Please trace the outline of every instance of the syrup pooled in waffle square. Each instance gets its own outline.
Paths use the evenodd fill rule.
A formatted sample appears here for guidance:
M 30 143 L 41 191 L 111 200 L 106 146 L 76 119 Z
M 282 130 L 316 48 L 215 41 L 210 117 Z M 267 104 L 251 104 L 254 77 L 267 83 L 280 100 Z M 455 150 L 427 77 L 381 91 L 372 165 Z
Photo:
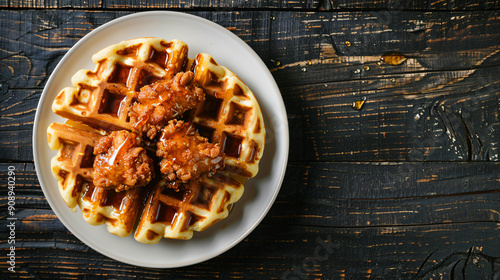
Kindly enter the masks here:
M 247 178 L 254 177 L 258 171 L 258 165 L 263 153 L 265 141 L 265 129 L 262 114 L 258 103 L 250 89 L 232 72 L 224 66 L 220 66 L 210 55 L 201 53 L 197 55 L 190 68 L 195 74 L 195 80 L 205 92 L 205 101 L 199 105 L 190 117 L 200 135 L 208 138 L 211 142 L 220 144 L 226 156 L 225 163 L 226 171 L 237 174 Z
M 52 108 L 55 113 L 66 118 L 115 130 L 120 129 L 135 130 L 128 114 L 136 96 L 142 86 L 148 85 L 160 80 L 169 80 L 187 64 L 188 47 L 184 42 L 176 40 L 168 41 L 158 38 L 139 38 L 126 41 L 107 47 L 93 55 L 92 59 L 96 66 L 95 70 L 80 70 L 72 78 L 73 87 L 68 87 L 62 90 L 55 99 Z
M 163 237 L 177 239 L 191 239 L 193 235 L 193 231 L 201 231 L 209 227 L 215 223 L 227 217 L 233 204 L 239 200 L 244 191 L 244 187 L 242 183 L 226 172 L 223 171 L 216 174 L 211 177 L 205 176 L 196 181 L 192 181 L 175 189 L 171 188 L 165 180 L 161 180 L 155 187 L 148 199 L 141 219 L 135 234 L 135 239 L 142 243 L 155 244 Z
M 106 224 L 109 232 L 123 237 L 128 236 L 132 232 L 141 203 L 143 189 L 137 188 L 121 192 L 117 192 L 94 186 L 92 177 L 94 157 L 93 152 L 95 146 L 103 136 L 100 132 L 82 124 L 69 121 L 67 124 L 52 123 L 47 130 L 50 149 L 57 150 L 57 155 L 51 159 L 52 171 L 58 182 L 60 193 L 67 205 L 75 211 L 77 204 L 82 211 L 84 218 L 89 224 L 96 225 Z

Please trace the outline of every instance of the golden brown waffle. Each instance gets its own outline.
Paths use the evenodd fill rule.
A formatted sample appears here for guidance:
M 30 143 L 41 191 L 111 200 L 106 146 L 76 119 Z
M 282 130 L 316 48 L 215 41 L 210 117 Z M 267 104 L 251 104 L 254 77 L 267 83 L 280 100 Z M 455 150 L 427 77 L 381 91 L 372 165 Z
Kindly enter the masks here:
M 150 84 L 161 79 L 170 79 L 186 65 L 188 48 L 184 42 L 175 40 L 169 42 L 159 38 L 139 38 L 125 41 L 108 47 L 95 54 L 92 59 L 96 66 L 95 71 L 85 70 L 80 70 L 72 78 L 73 87 L 68 87 L 62 90 L 55 99 L 52 108 L 55 113 L 66 118 L 111 129 L 125 129 L 135 131 L 128 114 L 134 98 L 142 86 Z
M 133 230 L 140 210 L 145 189 L 140 187 L 135 188 L 124 191 L 118 192 L 112 189 L 107 189 L 96 187 L 90 182 L 85 186 L 78 202 L 84 218 L 90 225 L 97 225 L 106 224 L 109 232 L 122 237 L 129 236 Z
M 188 121 L 192 121 L 199 133 L 214 143 L 219 143 L 226 155 L 225 160 L 225 171 L 218 173 L 211 178 L 205 175 L 195 182 L 177 192 L 166 186 L 166 182 L 162 181 L 156 187 L 149 199 L 135 235 L 136 240 L 145 243 L 157 243 L 162 237 L 181 239 L 190 239 L 195 231 L 201 231 L 227 216 L 232 205 L 239 200 L 244 191 L 244 183 L 247 178 L 255 176 L 258 171 L 258 164 L 264 150 L 265 131 L 262 114 L 255 98 L 250 90 L 235 74 L 225 67 L 218 65 L 212 57 L 206 54 L 199 54 L 192 63 L 191 69 L 195 74 L 195 80 L 205 92 L 205 101 L 196 108 L 188 118 Z
M 52 171 L 58 182 L 61 195 L 68 206 L 73 209 L 78 205 L 82 211 L 85 220 L 90 224 L 95 225 L 106 224 L 109 232 L 123 237 L 127 236 L 132 232 L 141 203 L 141 195 L 142 189 L 138 188 L 118 193 L 112 190 L 95 187 L 92 182 L 93 161 L 94 157 L 93 152 L 94 147 L 103 135 L 87 126 L 71 122 L 67 124 L 52 123 L 47 130 L 50 148 L 59 152 L 52 160 Z
M 82 129 L 71 125 L 52 123 L 47 130 L 49 146 L 52 150 L 57 150 L 58 152 L 56 156 L 52 158 L 51 164 L 52 172 L 59 183 L 60 194 L 68 206 L 74 210 L 77 205 L 80 193 L 82 192 L 83 184 L 87 181 L 92 182 L 93 160 L 94 162 L 93 148 L 102 136 L 96 131 Z
M 242 196 L 246 179 L 256 175 L 265 144 L 265 129 L 262 114 L 253 93 L 236 75 L 225 67 L 218 65 L 213 58 L 206 54 L 200 54 L 190 63 L 187 59 L 187 45 L 179 41 L 167 41 L 157 38 L 142 38 L 122 42 L 104 49 L 92 57 L 97 66 L 95 71 L 81 70 L 72 78 L 73 88 L 65 88 L 56 98 L 53 104 L 54 112 L 64 117 L 109 130 L 125 129 L 135 131 L 127 113 L 140 87 L 161 79 L 171 79 L 177 72 L 191 69 L 195 74 L 195 80 L 204 91 L 205 101 L 197 105 L 185 119 L 193 124 L 199 133 L 211 142 L 220 144 L 225 154 L 225 169 L 211 177 L 203 174 L 198 180 L 187 183 L 176 191 L 168 186 L 166 180 L 154 181 L 145 186 L 134 188 L 124 192 L 116 192 L 95 187 L 92 182 L 93 147 L 102 136 L 99 132 L 85 125 L 78 125 L 74 122 L 70 125 L 52 124 L 48 130 L 50 147 L 59 153 L 53 160 L 53 172 L 59 183 L 62 197 L 71 208 L 80 207 L 87 222 L 94 225 L 106 223 L 109 231 L 120 236 L 129 235 L 142 208 L 142 201 L 146 202 L 135 235 L 136 240 L 145 243 L 157 243 L 161 238 L 190 239 L 195 231 L 201 231 L 227 216 L 232 206 Z
M 193 235 L 193 231 L 201 231 L 209 227 L 218 221 L 227 217 L 231 208 L 233 203 L 237 202 L 243 194 L 244 190 L 243 184 L 238 181 L 225 172 L 220 172 L 211 177 L 204 176 L 196 181 L 189 183 L 186 188 L 182 187 L 177 190 L 169 188 L 165 180 L 161 180 L 155 187 L 148 199 L 142 217 L 135 234 L 135 239 L 143 243 L 153 244 L 158 242 L 162 237 L 178 239 L 191 239 Z
M 195 80 L 205 92 L 205 101 L 197 107 L 190 120 L 194 123 L 200 135 L 208 138 L 211 142 L 220 144 L 226 156 L 225 163 L 227 172 L 235 173 L 248 178 L 256 176 L 258 169 L 258 165 L 263 153 L 265 141 L 265 129 L 262 114 L 258 103 L 250 89 L 232 72 L 224 66 L 219 66 L 209 54 L 198 54 L 191 66 L 191 70 L 195 73 Z

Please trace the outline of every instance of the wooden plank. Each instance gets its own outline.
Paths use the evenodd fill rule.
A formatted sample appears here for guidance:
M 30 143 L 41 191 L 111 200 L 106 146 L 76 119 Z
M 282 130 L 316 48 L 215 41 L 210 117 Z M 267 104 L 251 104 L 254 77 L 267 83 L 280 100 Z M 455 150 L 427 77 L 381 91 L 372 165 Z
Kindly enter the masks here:
M 472 12 L 453 12 L 431 13 L 405 11 L 392 15 L 386 12 L 312 13 L 277 11 L 222 11 L 218 12 L 193 12 L 193 14 L 209 19 L 229 29 L 250 45 L 268 65 L 280 86 L 288 86 L 351 80 L 381 76 L 440 70 L 466 70 L 499 65 L 498 42 L 497 34 L 489 31 L 500 29 L 500 17 L 498 11 Z M 132 13 L 128 11 L 103 12 L 78 10 L 34 11 L 5 11 L 0 11 L 0 24 L 6 36 L 0 43 L 2 58 L 1 68 L 5 70 L 1 77 L 2 82 L 13 88 L 42 87 L 54 67 L 67 50 L 86 34 L 97 27 L 115 18 Z M 399 66 L 378 64 L 382 55 L 390 51 L 400 52 L 409 58 Z
M 500 221 L 498 200 L 500 196 L 500 176 L 498 163 L 433 163 L 429 162 L 409 163 L 324 163 L 291 163 L 288 167 L 286 177 L 279 195 L 273 207 L 266 218 L 266 222 L 273 224 L 286 223 L 291 220 L 295 224 L 317 225 L 343 227 L 434 224 L 474 221 Z
M 183 1 L 178 0 L 162 1 L 130 1 L 107 0 L 73 1 L 68 0 L 56 1 L 36 1 L 18 0 L 16 1 L 6 1 L 0 2 L 0 7 L 21 8 L 59 8 L 108 9 L 179 9 L 188 10 L 201 9 L 217 11 L 231 9 L 308 9 L 310 10 L 319 8 L 320 4 L 320 0 L 293 1 L 289 0 L 269 0 L 247 1 L 242 0 L 230 1 L 199 0 Z
M 85 8 L 89 9 L 96 8 L 101 8 L 102 4 L 102 0 L 81 0 L 77 1 L 63 0 L 46 0 L 42 1 L 38 0 L 2 0 L 0 3 L 0 7 L 17 8 L 42 8 L 46 9 L 65 8 Z
M 67 51 L 82 37 L 97 27 L 116 18 L 133 13 L 129 11 L 99 12 L 94 11 L 90 12 L 78 10 L 74 11 L 63 10 L 49 11 L 44 10 L 12 11 L 1 10 L 0 15 L 0 26 L 4 31 L 4 37 L 0 42 L 0 53 L 2 61 L 0 65 L 1 73 L 0 80 L 4 92 L 8 88 L 42 88 L 57 64 Z M 269 40 L 270 17 L 268 11 L 256 12 L 244 11 L 240 12 L 196 12 L 195 14 L 213 21 L 217 22 L 228 29 L 258 50 L 264 52 Z
M 497 13 L 440 13 L 434 17 L 424 13 L 405 12 L 402 19 L 413 16 L 412 23 L 407 19 L 398 36 L 403 38 L 420 21 L 429 22 L 429 30 L 418 32 L 419 36 L 408 38 L 408 42 L 387 43 L 385 50 L 393 43 L 397 51 L 406 48 L 422 53 L 422 57 L 409 59 L 399 66 L 385 65 L 371 55 L 362 55 L 370 50 L 360 51 L 353 39 L 351 47 L 341 51 L 347 54 L 343 58 L 351 62 L 339 63 L 333 60 L 319 64 L 313 59 L 310 65 L 281 60 L 283 65 L 272 70 L 281 88 L 288 112 L 291 133 L 291 160 L 321 161 L 336 160 L 344 161 L 445 160 L 498 160 L 498 100 L 500 75 L 498 64 L 500 56 L 494 36 L 488 33 L 489 28 L 495 31 L 500 23 Z M 0 41 L 2 52 L 1 74 L 2 92 L 0 135 L 3 160 L 32 161 L 32 154 L 29 133 L 40 88 L 65 51 L 80 38 L 95 27 L 127 12 L 104 13 L 79 11 L 58 11 L 54 13 L 43 11 L 20 11 L 11 13 L 3 12 L 1 26 L 6 28 L 7 39 Z M 302 42 L 310 42 L 299 48 L 294 48 L 300 41 L 306 25 L 312 28 L 320 15 L 282 12 L 273 21 L 269 12 L 200 12 L 196 14 L 223 24 L 249 43 L 268 62 L 279 53 L 284 57 L 288 54 L 278 50 L 292 47 L 293 61 L 305 61 L 321 39 L 308 40 L 304 37 Z M 364 21 L 372 20 L 367 13 L 338 13 L 335 20 L 326 19 L 326 23 L 356 37 Z M 367 98 L 361 111 L 352 110 L 352 102 L 358 101 Z M 375 30 L 369 40 L 375 42 L 382 39 Z M 449 37 L 449 43 L 436 39 L 438 34 Z M 280 38 L 281 34 L 297 34 L 297 38 Z M 348 23 L 359 26 L 349 32 Z M 440 19 L 447 22 L 444 26 L 437 23 Z M 27 19 L 32 23 L 18 26 Z M 32 88 L 33 90 L 16 90 L 16 88 Z M 270 28 L 274 30 L 271 34 L 264 32 Z M 388 37 L 385 42 L 389 42 L 396 38 Z M 23 145 L 15 144 L 19 139 Z M 273 130 L 267 136 L 272 137 Z
M 499 273 L 494 268 L 500 258 L 498 202 L 500 190 L 499 163 L 478 162 L 460 163 L 322 163 L 297 163 L 289 165 L 282 189 L 275 204 L 262 223 L 251 235 L 233 249 L 218 257 L 198 265 L 173 270 L 147 269 L 138 270 L 133 266 L 122 264 L 101 255 L 84 245 L 68 232 L 49 208 L 36 181 L 33 164 L 0 163 L 0 188 L 6 190 L 6 171 L 9 165 L 16 168 L 16 258 L 17 276 L 34 274 L 44 278 L 56 271 L 64 278 L 106 275 L 128 277 L 132 275 L 144 278 L 165 277 L 179 277 L 188 279 L 204 277 L 236 278 L 242 275 L 252 278 L 285 279 L 298 279 L 306 277 L 319 277 L 323 279 L 352 278 L 356 279 L 369 276 L 374 278 L 387 277 L 397 279 L 419 277 L 431 279 L 439 275 L 466 275 L 490 279 Z M 0 269 L 6 272 L 9 247 L 5 242 L 0 245 Z M 7 222 L 5 212 L 0 218 L 0 226 L 6 228 Z M 7 231 L 1 231 L 0 238 L 7 240 Z M 6 196 L 0 200 L 1 207 L 6 207 Z M 233 269 L 223 269 L 229 264 Z
M 13 131 L 0 131 L 0 159 L 2 162 L 13 161 L 33 161 L 32 140 L 32 130 L 17 130 Z
M 265 0 L 249 1 L 241 0 L 225 1 L 203 0 L 182 1 L 178 0 L 165 2 L 166 1 L 151 1 L 147 3 L 143 3 L 135 1 L 104 0 L 103 3 L 104 8 L 110 9 L 121 8 L 135 8 L 140 9 L 147 8 L 162 9 L 166 8 L 171 9 L 173 8 L 178 9 L 188 9 L 199 8 L 218 11 L 220 10 L 235 9 L 313 9 L 319 6 L 320 0 L 290 1 L 292 0 Z
M 65 230 L 60 222 L 43 217 L 25 222 L 16 222 L 16 273 L 7 274 L 9 247 L 6 242 L 0 244 L 0 270 L 5 272 L 3 278 L 26 277 L 34 275 L 41 278 L 50 278 L 56 271 L 59 278 L 65 279 L 105 277 L 153 279 L 161 278 L 204 279 L 218 278 L 223 279 L 243 278 L 252 279 L 362 279 L 366 278 L 403 279 L 437 279 L 440 275 L 444 279 L 495 279 L 500 276 L 497 267 L 500 262 L 499 226 L 495 223 L 476 223 L 412 226 L 346 228 L 314 227 L 305 227 L 292 225 L 280 226 L 265 224 L 260 225 L 245 239 L 226 253 L 200 264 L 176 269 L 141 269 L 109 259 L 86 246 Z M 2 219 L 0 226 L 6 227 L 6 222 Z M 5 231 L 2 231 L 2 239 L 6 239 Z
M 49 1 L 17 0 L 13 1 L 1 0 L 0 7 L 21 8 L 93 8 L 120 9 L 211 9 L 215 10 L 224 9 L 304 9 L 345 11 L 358 10 L 377 10 L 384 9 L 397 11 L 404 10 L 423 10 L 440 11 L 469 10 L 487 10 L 498 9 L 500 6 L 498 2 L 493 0 L 481 1 L 448 0 L 444 1 L 440 0 L 426 1 L 421 0 L 403 1 L 385 1 L 371 0 L 367 1 L 357 0 L 348 0 L 336 1 L 326 0 L 286 1 L 272 0 L 244 1 L 243 0 L 233 1 L 196 0 L 186 1 L 175 0 L 165 1 L 126 1 L 108 0 L 72 1 L 68 0 L 56 1 Z
M 109 19 L 103 19 L 96 13 L 87 15 L 79 11 L 72 12 L 63 10 L 53 11 L 11 11 L 1 10 L 0 26 L 4 36 L 0 42 L 2 75 L 1 80 L 3 87 L 18 88 L 42 88 L 58 62 L 69 49 L 74 44 L 91 30 L 90 28 L 83 29 L 79 27 L 79 22 L 93 22 L 96 26 L 104 24 Z
M 357 81 L 350 81 L 281 88 L 289 117 L 289 127 L 291 135 L 290 160 L 337 161 L 361 161 L 396 160 L 417 161 L 424 160 L 441 161 L 488 160 L 497 161 L 500 157 L 498 147 L 500 140 L 498 131 L 500 124 L 498 116 L 500 75 L 498 66 L 473 70 L 437 72 L 425 72 L 401 75 L 381 76 L 375 79 L 362 78 Z M 365 101 L 361 110 L 353 110 L 353 102 Z
M 447 163 L 432 162 L 400 163 L 389 162 L 383 163 L 290 163 L 279 195 L 273 207 L 263 222 L 267 224 L 281 225 L 294 224 L 314 226 L 346 227 L 385 226 L 399 226 L 477 222 L 500 222 L 498 201 L 500 197 L 500 163 L 487 162 Z M 39 187 L 34 169 L 32 164 L 10 164 L 16 168 L 16 208 L 34 211 L 29 209 L 50 209 Z M 0 206 L 6 207 L 9 199 L 5 196 L 0 198 Z M 0 187 L 7 188 L 7 177 L 0 179 Z M 0 164 L 0 170 L 6 171 L 9 164 Z M 247 190 L 249 196 L 253 190 Z M 27 218 L 31 214 L 22 214 Z
M 96 9 L 103 8 L 103 1 L 101 0 L 77 0 L 79 1 L 71 0 L 58 0 L 57 2 L 58 8 L 75 8 L 92 9 Z
M 418 161 L 427 160 L 438 161 L 453 160 L 498 161 L 500 150 L 498 150 L 500 122 L 498 115 L 499 99 L 500 68 L 496 66 L 472 70 L 454 71 L 436 71 L 390 76 L 381 75 L 376 78 L 302 86 L 284 87 L 281 90 L 288 113 L 289 129 L 293 137 L 290 138 L 290 161 L 392 161 L 397 160 Z M 17 161 L 32 161 L 31 133 L 36 106 L 42 90 L 9 90 L 2 97 L 0 122 L 0 158 Z M 353 110 L 352 103 L 367 98 L 361 110 Z M 268 129 L 267 136 L 271 144 L 275 131 Z
M 56 8 L 57 6 L 57 1 L 53 0 L 44 1 L 30 0 L 23 0 L 19 1 L 5 1 L 1 3 L 2 7 L 17 8 L 34 8 L 38 7 L 49 8 Z
M 286 12 L 274 13 L 275 19 L 272 23 L 269 58 L 276 63 L 269 66 L 280 86 L 331 82 L 369 78 L 380 75 L 392 75 L 439 70 L 467 70 L 500 64 L 500 56 L 498 46 L 498 34 L 490 30 L 500 30 L 500 17 L 497 11 L 479 12 L 438 12 L 434 13 L 404 12 L 393 13 L 381 11 L 377 12 L 327 13 L 306 13 Z M 390 65 L 381 61 L 383 55 L 394 51 L 402 54 L 408 59 L 399 65 Z
M 438 1 L 440 0 L 432 1 L 415 0 L 413 1 L 403 1 L 399 0 L 393 1 L 384 1 L 370 0 L 366 1 L 360 0 L 347 0 L 335 1 L 327 0 L 321 2 L 321 9 L 326 10 L 370 10 L 384 9 L 396 11 L 405 10 L 427 10 L 436 11 L 443 10 L 447 11 L 454 10 L 470 10 L 493 9 L 497 9 L 499 4 L 497 1 L 464 1 L 452 0 Z
M 34 117 L 41 94 L 42 90 L 17 90 L 7 90 L 0 98 L 0 131 L 10 131 L 33 130 L 33 125 Z

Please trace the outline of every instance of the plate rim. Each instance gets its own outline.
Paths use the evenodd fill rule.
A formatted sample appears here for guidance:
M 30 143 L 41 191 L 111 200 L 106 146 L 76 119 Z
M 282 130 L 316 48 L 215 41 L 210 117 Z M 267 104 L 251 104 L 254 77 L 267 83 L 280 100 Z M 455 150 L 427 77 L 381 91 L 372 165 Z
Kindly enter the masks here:
M 183 12 L 169 11 L 146 11 L 125 15 L 111 20 L 97 27 L 85 35 L 72 46 L 61 59 L 50 75 L 45 85 L 36 108 L 37 108 L 34 120 L 32 142 L 34 163 L 38 181 L 46 199 L 60 222 L 82 243 L 103 255 L 117 261 L 128 264 L 142 267 L 157 268 L 170 268 L 183 267 L 196 264 L 213 258 L 229 250 L 239 243 L 251 233 L 262 221 L 272 207 L 281 188 L 286 171 L 289 153 L 289 135 L 287 114 L 281 92 L 273 76 L 258 54 L 246 43 L 239 37 L 222 26 L 214 22 L 199 16 Z M 279 178 L 270 202 L 254 223 L 232 242 L 208 255 L 180 263 L 156 265 L 149 265 L 146 263 L 139 263 L 107 251 L 92 243 L 88 242 L 78 231 L 67 224 L 67 222 L 60 218 L 59 212 L 55 206 L 55 202 L 46 194 L 44 183 L 41 179 L 39 172 L 38 144 L 37 137 L 39 133 L 38 126 L 41 114 L 41 107 L 48 94 L 47 91 L 48 86 L 52 83 L 58 71 L 69 57 L 83 44 L 91 37 L 111 26 L 137 17 L 154 16 L 177 16 L 184 17 L 198 21 L 222 32 L 234 40 L 249 53 L 262 68 L 266 70 L 264 73 L 271 82 L 273 89 L 272 91 L 278 93 L 278 113 L 282 118 L 282 124 L 284 128 L 280 136 L 283 137 L 283 163 L 279 170 Z

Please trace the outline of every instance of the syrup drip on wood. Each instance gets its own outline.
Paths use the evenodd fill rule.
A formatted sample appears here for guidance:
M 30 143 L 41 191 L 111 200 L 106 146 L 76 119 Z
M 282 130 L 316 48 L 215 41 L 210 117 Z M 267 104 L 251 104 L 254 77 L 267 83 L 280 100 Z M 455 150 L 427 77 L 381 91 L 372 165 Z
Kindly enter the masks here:
M 395 52 L 390 52 L 385 54 L 381 57 L 381 59 L 382 61 L 390 65 L 399 65 L 406 61 L 407 59 L 407 57 L 402 54 Z
M 361 110 L 366 100 L 366 97 L 361 98 L 363 99 L 353 102 L 352 106 L 353 108 L 353 109 L 357 110 Z

